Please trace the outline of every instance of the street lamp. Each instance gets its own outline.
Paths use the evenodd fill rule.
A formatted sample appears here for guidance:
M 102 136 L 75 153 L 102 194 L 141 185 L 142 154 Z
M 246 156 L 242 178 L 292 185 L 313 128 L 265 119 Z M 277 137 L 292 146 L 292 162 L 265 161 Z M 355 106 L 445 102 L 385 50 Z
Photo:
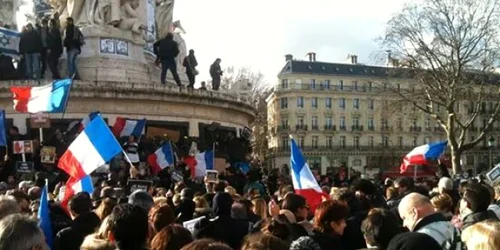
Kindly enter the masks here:
M 493 164 L 492 159 L 492 151 L 494 144 L 495 139 L 493 138 L 495 137 L 491 136 L 487 143 L 489 151 L 489 165 L 488 169 L 490 169 L 491 168 Z

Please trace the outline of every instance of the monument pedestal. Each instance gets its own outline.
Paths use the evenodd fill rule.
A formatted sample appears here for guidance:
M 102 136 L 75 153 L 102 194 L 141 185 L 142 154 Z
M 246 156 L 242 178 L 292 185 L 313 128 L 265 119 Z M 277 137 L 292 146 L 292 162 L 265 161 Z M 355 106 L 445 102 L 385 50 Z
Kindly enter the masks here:
M 85 44 L 82 48 L 82 52 L 77 59 L 77 67 L 81 80 L 90 81 L 113 82 L 126 82 L 159 83 L 161 70 L 159 67 L 154 64 L 154 56 L 150 55 L 144 49 L 146 44 L 140 35 L 134 34 L 130 31 L 126 31 L 110 26 L 91 26 L 80 29 L 85 37 Z M 187 85 L 188 81 L 183 69 L 177 69 L 183 84 Z M 62 73 L 66 71 L 66 56 L 64 55 L 61 63 Z M 167 79 L 168 83 L 173 83 L 172 75 L 168 72 Z

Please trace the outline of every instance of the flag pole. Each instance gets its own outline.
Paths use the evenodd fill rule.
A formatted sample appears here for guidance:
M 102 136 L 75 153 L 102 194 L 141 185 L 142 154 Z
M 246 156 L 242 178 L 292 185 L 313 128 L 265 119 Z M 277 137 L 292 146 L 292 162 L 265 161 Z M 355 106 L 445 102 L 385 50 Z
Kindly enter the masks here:
M 416 181 L 417 177 L 417 175 L 418 165 L 414 165 L 414 181 Z
M 74 78 L 76 74 L 76 73 L 70 78 L 71 82 L 70 87 L 68 91 L 68 94 L 66 98 L 65 102 L 64 106 L 65 105 L 62 116 L 61 115 L 61 119 L 65 119 L 64 118 L 68 104 L 68 103 L 70 96 L 71 91 L 73 86 Z
M 212 165 L 215 170 L 215 151 L 216 147 L 215 149 L 216 145 L 216 142 L 213 142 L 213 148 L 212 146 L 213 152 L 212 151 L 213 156 L 212 159 L 213 157 L 212 162 L 213 160 L 212 164 L 214 165 Z
M 174 158 L 175 160 L 177 160 L 179 159 L 176 159 L 175 158 L 173 151 L 172 145 L 170 139 L 169 142 L 168 141 L 170 148 L 171 154 Z

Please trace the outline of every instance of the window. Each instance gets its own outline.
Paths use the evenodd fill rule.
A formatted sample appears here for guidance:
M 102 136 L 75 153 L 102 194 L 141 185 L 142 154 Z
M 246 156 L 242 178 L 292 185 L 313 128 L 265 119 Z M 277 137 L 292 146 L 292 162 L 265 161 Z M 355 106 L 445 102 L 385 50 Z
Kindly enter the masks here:
M 425 122 L 425 127 L 428 131 L 430 128 L 430 118 L 427 118 Z
M 344 129 L 345 131 L 346 125 L 346 118 L 345 116 L 341 116 L 340 118 L 340 122 L 339 126 L 340 124 L 340 129 Z
M 303 108 L 304 106 L 304 98 L 302 97 L 297 97 L 297 107 L 299 108 Z
M 285 137 L 281 138 L 281 144 L 282 148 L 287 149 L 289 148 L 289 139 Z
M 324 83 L 324 89 L 328 89 L 329 91 L 331 84 L 330 80 L 325 80 Z
M 403 119 L 402 118 L 398 118 L 397 123 L 398 128 L 401 129 L 403 128 Z
M 368 130 L 374 130 L 374 119 L 375 118 L 372 117 L 368 118 Z
M 372 92 L 372 84 L 373 86 L 372 82 L 368 82 L 367 85 L 367 90 L 368 92 Z
M 357 167 L 358 167 L 362 165 L 362 160 L 360 159 L 356 159 L 353 161 L 353 165 Z
M 388 129 L 388 120 L 386 119 L 382 119 L 381 122 L 381 127 L 384 129 Z
M 345 98 L 340 98 L 339 100 L 339 104 L 341 109 L 345 109 Z
M 436 105 L 436 112 L 440 112 L 440 105 Z M 484 103 L 483 102 L 483 104 L 484 104 Z
M 346 145 L 346 137 L 344 136 L 340 136 L 340 147 L 344 148 Z
M 355 109 L 359 109 L 359 99 L 355 98 L 354 100 L 353 98 L 353 108 Z
M 353 145 L 355 148 L 359 148 L 359 140 L 360 140 L 359 136 L 354 136 L 353 139 Z
M 398 145 L 399 147 L 403 147 L 404 143 L 403 138 L 404 137 L 400 136 L 398 138 Z
M 304 136 L 299 136 L 299 145 L 302 149 L 304 146 Z
M 333 126 L 333 120 L 331 116 L 327 116 L 325 119 L 325 125 L 329 128 Z
M 326 144 L 327 148 L 331 149 L 333 146 L 333 137 L 331 136 L 327 136 L 326 139 Z
M 288 79 L 282 79 L 281 86 L 282 89 L 288 89 L 289 85 L 288 83 Z
M 374 110 L 374 100 L 373 99 L 369 99 L 368 102 L 368 107 L 370 110 Z
M 374 147 L 374 137 L 372 136 L 371 135 L 368 139 L 368 144 L 370 147 Z
M 418 137 L 415 136 L 413 139 L 413 141 L 412 146 L 415 147 L 417 146 L 418 141 Z
M 332 98 L 328 97 L 325 99 L 326 108 L 329 109 L 333 108 L 332 107 Z
M 343 91 L 344 89 L 344 87 L 343 80 L 339 80 L 338 82 L 338 86 L 339 90 Z
M 311 101 L 312 108 L 317 108 L 318 106 L 318 99 L 317 97 L 313 97 L 312 96 Z
M 312 136 L 312 147 L 315 149 L 319 148 L 318 147 L 318 136 Z
M 284 97 L 280 98 L 280 105 L 281 109 L 287 109 L 288 107 L 288 99 L 287 97 Z
M 311 122 L 312 129 L 318 129 L 318 116 L 312 116 L 312 121 L 311 119 L 312 124 Z
M 353 81 L 352 83 L 353 89 L 354 91 L 358 91 L 358 82 L 357 81 Z
M 353 126 L 355 127 L 359 127 L 359 117 L 355 116 L 353 118 Z
M 288 126 L 288 118 L 281 118 L 281 125 L 283 128 L 287 128 Z
M 399 93 L 401 86 L 400 84 L 397 84 L 397 90 Z
M 475 156 L 473 155 L 467 155 L 466 160 L 466 164 L 469 165 L 475 165 Z
M 383 136 L 382 139 L 382 145 L 386 147 L 387 146 L 389 146 L 389 140 L 388 136 Z
M 311 89 L 314 89 L 312 90 L 316 89 L 316 83 L 315 79 L 311 79 L 310 83 L 311 85 Z
M 418 120 L 417 119 L 413 119 L 412 123 L 414 128 L 416 128 L 418 123 Z
M 302 126 L 304 125 L 304 117 L 302 116 L 298 116 L 297 119 L 297 125 Z

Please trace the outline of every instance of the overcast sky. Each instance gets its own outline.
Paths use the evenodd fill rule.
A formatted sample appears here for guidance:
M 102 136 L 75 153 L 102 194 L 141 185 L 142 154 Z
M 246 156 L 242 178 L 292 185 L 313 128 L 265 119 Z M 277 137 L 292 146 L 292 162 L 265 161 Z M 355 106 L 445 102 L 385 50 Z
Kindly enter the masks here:
M 187 33 L 183 36 L 186 41 L 188 49 L 195 49 L 199 64 L 198 69 L 201 73 L 196 82 L 208 79 L 209 65 L 219 56 L 222 60 L 222 67 L 233 66 L 237 67 L 248 66 L 254 70 L 262 72 L 270 83 L 275 83 L 278 72 L 283 67 L 285 60 L 284 55 L 289 53 L 300 59 L 306 59 L 305 55 L 309 52 L 317 52 L 317 61 L 343 62 L 348 54 L 357 54 L 360 63 L 374 63 L 375 56 L 381 53 L 375 40 L 383 34 L 386 23 L 392 15 L 402 8 L 404 0 L 293 0 L 177 0 L 175 4 L 174 19 L 180 20 Z

